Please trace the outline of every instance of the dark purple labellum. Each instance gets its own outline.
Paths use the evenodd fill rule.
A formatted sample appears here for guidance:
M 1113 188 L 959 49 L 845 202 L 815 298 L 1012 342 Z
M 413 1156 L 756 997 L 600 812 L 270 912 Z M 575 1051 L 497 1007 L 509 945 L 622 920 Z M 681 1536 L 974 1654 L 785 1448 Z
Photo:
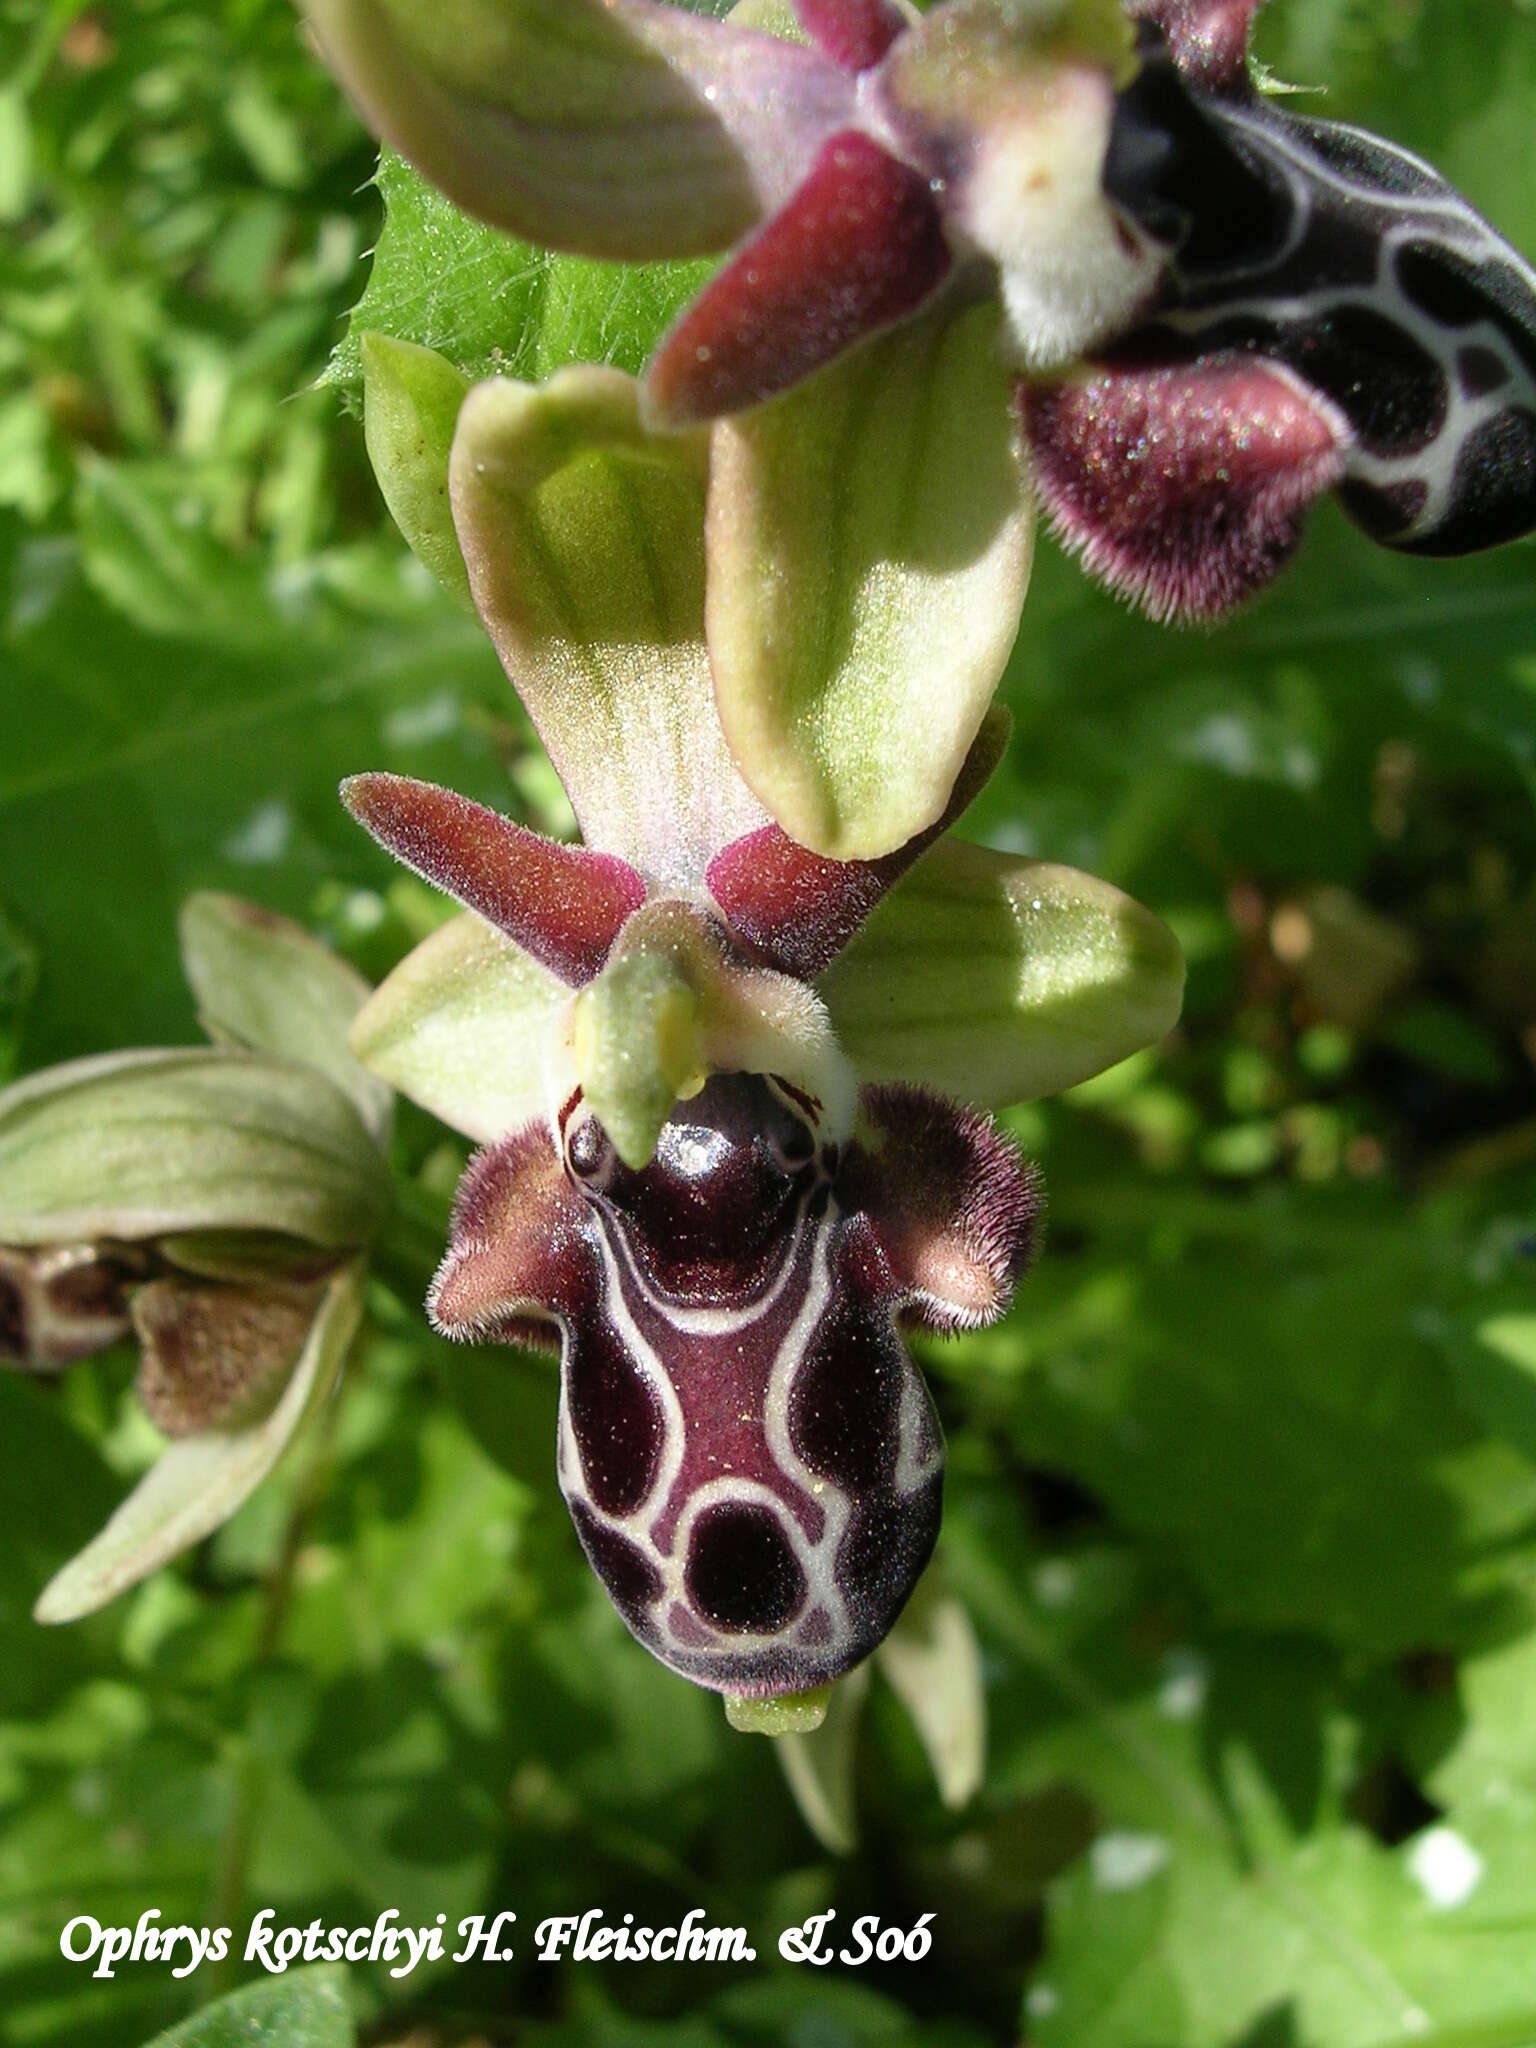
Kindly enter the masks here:
M 1156 330 L 1180 356 L 1245 347 L 1284 363 L 1343 413 L 1352 431 L 1345 478 L 1368 493 L 1367 504 L 1417 484 L 1416 509 L 1381 536 L 1421 552 L 1455 553 L 1513 537 L 1536 524 L 1536 279 L 1514 251 L 1430 166 L 1380 139 L 1341 124 L 1300 117 L 1255 92 L 1191 95 L 1167 52 L 1153 48 L 1122 106 L 1106 182 L 1112 195 L 1174 250 L 1166 302 L 1157 309 Z M 1488 358 L 1469 387 L 1457 360 L 1470 344 Z
M 932 1403 L 898 1330 L 898 1317 L 940 1328 L 989 1319 L 1003 1308 L 1032 1248 L 1037 1207 L 1034 1179 L 987 1120 L 912 1089 L 870 1091 L 856 1138 L 840 1151 L 824 1142 L 799 1092 L 766 1076 L 722 1075 L 673 1112 L 650 1166 L 626 1169 L 578 1094 L 561 1115 L 561 1152 L 539 1125 L 481 1153 L 465 1178 L 451 1247 L 430 1306 L 448 1334 L 517 1338 L 554 1323 L 563 1345 L 558 1476 L 586 1554 L 628 1626 L 663 1662 L 697 1682 L 737 1695 L 794 1693 L 831 1681 L 867 1655 L 891 1627 L 931 1552 L 939 1522 L 944 1447 Z
M 1081 397 L 1027 394 L 1025 405 L 1046 503 L 1066 538 L 1115 587 L 1161 615 L 1212 617 L 1265 583 L 1293 548 L 1310 499 L 1335 484 L 1346 511 L 1375 539 L 1400 550 L 1448 556 L 1498 544 L 1536 528 L 1536 273 L 1428 164 L 1361 130 L 1297 115 L 1250 85 L 1245 42 L 1256 0 L 1137 0 L 1143 63 L 1119 100 L 1103 179 L 1108 198 L 1168 253 L 1163 285 L 1140 322 L 1093 366 L 1092 407 L 1112 417 L 1110 429 L 1094 424 Z M 1241 483 L 1221 502 L 1247 388 L 1265 394 L 1240 454 Z

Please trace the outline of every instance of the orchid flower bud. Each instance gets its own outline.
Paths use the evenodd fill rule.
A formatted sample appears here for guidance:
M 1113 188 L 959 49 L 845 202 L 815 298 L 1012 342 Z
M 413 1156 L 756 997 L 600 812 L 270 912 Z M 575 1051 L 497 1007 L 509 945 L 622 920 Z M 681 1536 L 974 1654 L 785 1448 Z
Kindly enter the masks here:
M 96 1539 L 56 1575 L 36 1606 L 40 1621 L 66 1621 L 92 1611 L 222 1523 L 260 1483 L 331 1386 L 360 1317 L 363 1255 L 387 1215 L 390 1094 L 355 1062 L 344 1041 L 367 986 L 294 925 L 234 899 L 205 895 L 190 899 L 182 916 L 183 961 L 214 1048 L 133 1052 L 76 1062 L 26 1078 L 0 1093 L 0 1355 L 35 1370 L 56 1370 L 132 1333 L 142 1352 L 136 1392 L 169 1445 Z

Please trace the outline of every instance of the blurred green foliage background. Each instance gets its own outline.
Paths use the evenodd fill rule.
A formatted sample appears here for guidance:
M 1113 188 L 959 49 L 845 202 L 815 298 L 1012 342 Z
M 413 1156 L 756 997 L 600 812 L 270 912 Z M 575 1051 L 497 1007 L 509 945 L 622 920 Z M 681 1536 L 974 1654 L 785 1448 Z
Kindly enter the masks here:
M 122 1353 L 47 1387 L 0 1382 L 0 2040 L 40 2048 L 129 2048 L 234 1984 L 238 1968 L 177 1984 L 151 1964 L 96 1981 L 57 1952 L 70 1916 L 240 1924 L 258 1906 L 350 1927 L 393 1905 L 411 1922 L 514 1906 L 521 1924 L 595 1904 L 659 1925 L 695 1906 L 752 1930 L 760 1962 L 730 1971 L 514 1964 L 389 1976 L 358 1968 L 345 1987 L 365 2041 L 849 2048 L 1025 2042 L 1047 2048 L 1528 2048 L 1536 2017 L 1536 550 L 1430 565 L 1381 554 L 1325 507 L 1293 572 L 1236 624 L 1204 637 L 1161 630 L 1119 611 L 1046 544 L 1007 687 L 1016 737 L 968 831 L 1110 875 L 1174 922 L 1192 964 L 1186 1021 L 1167 1046 L 1012 1122 L 1048 1175 L 1049 1252 L 1003 1327 L 926 1353 L 953 1458 L 941 1569 L 983 1637 L 992 1741 L 985 1791 L 964 1814 L 943 1810 L 907 1720 L 877 1680 L 859 1745 L 860 1850 L 836 1860 L 805 1831 L 771 1753 L 632 1645 L 584 1568 L 554 1487 L 551 1375 L 509 1353 L 446 1352 L 381 1284 L 369 1339 L 326 1429 L 199 1556 L 71 1632 L 36 1629 L 30 1601 L 153 1454 Z M 373 152 L 278 0 L 0 0 L 0 1078 L 76 1053 L 195 1037 L 174 951 L 174 908 L 193 886 L 232 888 L 301 917 L 377 976 L 437 915 L 342 816 L 335 782 L 363 767 L 422 774 L 559 830 L 563 801 L 485 642 L 404 553 L 367 474 L 345 325 L 383 221 Z M 1259 45 L 1274 72 L 1435 160 L 1528 254 L 1536 251 L 1536 10 L 1519 0 L 1272 0 Z M 399 167 L 363 321 L 443 347 L 466 367 L 535 373 L 578 355 L 637 365 L 687 279 L 549 261 L 463 223 Z M 827 1907 L 937 1921 L 926 1963 L 798 1973 L 776 1960 L 777 1929 Z M 398 1160 L 428 1210 L 444 1201 L 462 1155 L 424 1116 L 404 1118 Z M 344 2042 L 330 1986 L 265 2017 L 269 2040 Z

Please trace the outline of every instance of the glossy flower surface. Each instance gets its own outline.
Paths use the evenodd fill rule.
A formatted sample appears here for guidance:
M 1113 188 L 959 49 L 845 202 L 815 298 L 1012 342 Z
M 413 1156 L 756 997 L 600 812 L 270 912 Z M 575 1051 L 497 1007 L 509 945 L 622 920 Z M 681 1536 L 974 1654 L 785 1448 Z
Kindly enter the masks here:
M 996 765 L 1007 722 L 986 719 L 936 825 L 878 861 L 831 861 L 788 838 L 736 772 L 716 712 L 705 629 L 710 440 L 648 431 L 635 384 L 613 372 L 575 369 L 538 388 L 492 381 L 464 401 L 449 468 L 457 537 L 475 600 L 569 793 L 585 844 L 557 845 L 453 793 L 384 774 L 352 778 L 345 801 L 385 847 L 465 907 L 386 981 L 353 1027 L 353 1049 L 381 1076 L 484 1144 L 461 1186 L 451 1244 L 429 1300 L 436 1325 L 453 1337 L 558 1344 L 562 1358 L 558 1476 L 586 1553 L 632 1632 L 676 1671 L 739 1698 L 801 1693 L 842 1675 L 881 1642 L 926 1562 L 938 1527 L 943 1449 L 932 1406 L 900 1331 L 970 1327 L 1000 1315 L 1035 1245 L 1037 1185 L 986 1110 L 1082 1078 L 1163 1034 L 1177 1016 L 1183 969 L 1170 933 L 1117 891 L 1067 870 L 955 844 L 940 836 Z
M 1328 489 L 1378 542 L 1420 554 L 1454 554 L 1512 539 L 1536 526 L 1536 281 L 1528 265 L 1428 166 L 1363 131 L 1299 115 L 1250 83 L 1251 0 L 948 0 L 919 17 L 890 0 L 798 0 L 791 10 L 751 0 L 723 25 L 657 0 L 558 0 L 486 0 L 463 0 L 451 31 L 400 0 L 303 0 L 322 46 L 377 130 L 473 213 L 559 247 L 627 257 L 733 252 L 655 355 L 645 385 L 651 417 L 674 425 L 751 409 L 904 322 L 942 327 L 980 296 L 994 296 L 1041 502 L 1090 570 L 1161 618 L 1212 619 L 1266 584 L 1294 551 L 1308 508 Z

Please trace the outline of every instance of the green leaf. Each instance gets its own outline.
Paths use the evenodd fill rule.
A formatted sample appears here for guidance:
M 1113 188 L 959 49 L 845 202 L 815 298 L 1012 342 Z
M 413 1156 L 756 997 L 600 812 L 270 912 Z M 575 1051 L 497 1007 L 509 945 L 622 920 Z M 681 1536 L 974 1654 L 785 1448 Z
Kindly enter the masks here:
M 372 991 L 355 971 L 296 924 L 241 898 L 203 891 L 187 899 L 178 922 L 183 965 L 205 1027 L 215 1038 L 316 1068 L 350 1097 L 369 1132 L 382 1144 L 388 1139 L 391 1095 L 359 1067 L 348 1046 L 348 1031 Z
M 1359 1738 L 1328 1665 L 1301 1646 L 1247 1636 L 1168 1632 L 1167 1588 L 1130 1555 L 1096 1548 L 1042 1556 L 1009 1539 L 1003 1497 L 974 1495 L 947 1528 L 949 1570 L 999 1665 L 996 1707 L 1006 1733 L 1008 1781 L 1024 1789 L 1069 1780 L 1092 1802 L 1096 1836 L 1048 1890 L 1045 1949 L 1025 1995 L 1024 2031 L 1039 2048 L 1254 2048 L 1316 2042 L 1331 2048 L 1392 2048 L 1411 2039 L 1518 2043 L 1533 2008 L 1528 1920 L 1498 1913 L 1490 1893 L 1499 1876 L 1491 1859 L 1477 1884 L 1452 1867 L 1434 1822 L 1395 1847 L 1381 1845 L 1350 1813 Z M 1502 1853 L 1502 1875 L 1530 1887 L 1513 1839 Z
M 345 1974 L 326 1969 L 295 1970 L 276 1982 L 249 1986 L 219 2001 L 154 2039 L 146 2048 L 353 2048 L 356 2038 L 345 1993 Z
M 1060 1092 L 1167 1035 L 1179 1018 L 1185 968 L 1177 942 L 1164 923 L 1112 885 L 1053 864 L 1019 859 L 946 838 L 924 856 L 885 899 L 819 984 L 840 1039 L 863 1080 L 919 1082 L 990 1108 Z
M 363 335 L 372 333 L 435 350 L 471 382 L 496 374 L 536 380 L 570 363 L 599 363 L 638 373 L 666 329 L 714 268 L 711 261 L 620 265 L 552 253 L 469 218 L 400 157 L 387 148 L 381 154 L 377 179 L 386 214 L 363 296 L 323 376 L 355 403 L 364 387 Z
M 247 1428 L 179 1438 L 169 1445 L 93 1541 L 55 1575 L 36 1602 L 35 1619 L 48 1625 L 74 1621 L 98 1609 L 218 1528 L 234 1513 L 270 1473 L 294 1437 L 329 1396 L 362 1318 L 363 1268 L 353 1264 L 332 1278 L 282 1395 L 269 1413 Z
M 226 555 L 216 621 L 193 609 L 171 643 L 115 611 L 81 580 L 77 552 L 65 541 L 16 545 L 14 531 L 0 525 L 0 719 L 9 738 L 0 755 L 0 908 L 36 947 L 43 970 L 26 1022 L 22 1056 L 33 1064 L 115 1044 L 163 1044 L 190 1036 L 191 1012 L 176 958 L 175 923 L 189 886 L 228 888 L 307 921 L 321 891 L 342 883 L 352 931 L 372 935 L 394 870 L 347 818 L 335 794 L 342 773 L 377 766 L 419 775 L 507 807 L 505 758 L 487 736 L 504 731 L 510 751 L 526 746 L 503 678 L 476 622 L 457 616 L 424 578 L 402 580 L 395 557 L 332 593 L 344 565 L 322 559 L 280 582 Z M 122 577 L 138 576 L 137 543 L 123 536 Z M 132 890 L 113 887 L 111 874 L 132 875 Z
M 996 311 L 945 307 L 861 348 L 784 398 L 717 426 L 712 447 L 708 539 L 708 640 L 721 721 L 740 772 L 790 836 L 832 858 L 872 858 L 890 852 L 939 818 L 1014 646 L 1032 558 L 1032 524 L 1024 493 L 1011 381 L 999 354 Z
M 1363 1658 L 1476 1641 L 1488 1627 L 1524 1618 L 1523 1567 L 1511 1546 L 1536 1516 L 1536 1458 L 1488 1435 L 1445 1367 L 1440 1334 L 1476 1294 L 1477 1237 L 1452 1197 L 1405 1212 L 1348 1190 L 1257 1191 L 1246 1199 L 1196 1191 L 1174 1179 L 1138 1188 L 1114 1174 L 1075 1187 L 1064 1155 L 1051 1179 L 1054 1230 L 1093 1232 L 1093 1257 L 1046 1256 L 1000 1331 L 932 1354 L 936 1369 L 965 1376 L 990 1354 L 1016 1382 L 1008 1430 L 1030 1459 L 1070 1476 L 1162 1555 L 1175 1557 L 1219 1617 L 1237 1626 L 1318 1631 Z
M 104 1237 L 140 1240 L 178 1233 L 237 1229 L 273 1233 L 337 1250 L 364 1244 L 382 1223 L 389 1196 L 382 1161 L 350 1100 L 317 1070 L 252 1054 L 193 1050 L 129 1053 L 70 1063 L 29 1077 L 0 1094 L 0 1242 L 32 1246 Z
M 23 1019 L 35 993 L 38 967 L 36 948 L 30 945 L 0 911 L 0 1086 L 8 1079 L 13 1068 Z

